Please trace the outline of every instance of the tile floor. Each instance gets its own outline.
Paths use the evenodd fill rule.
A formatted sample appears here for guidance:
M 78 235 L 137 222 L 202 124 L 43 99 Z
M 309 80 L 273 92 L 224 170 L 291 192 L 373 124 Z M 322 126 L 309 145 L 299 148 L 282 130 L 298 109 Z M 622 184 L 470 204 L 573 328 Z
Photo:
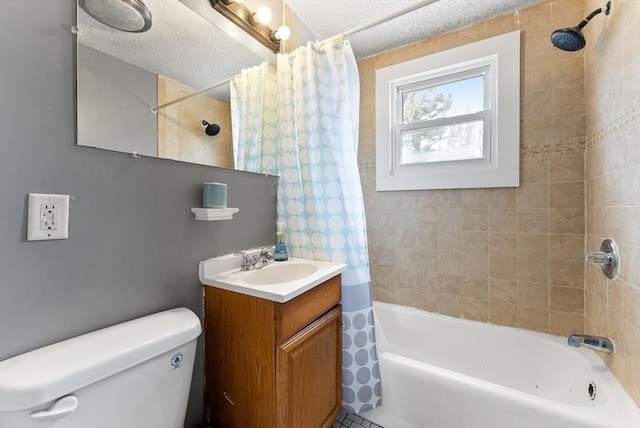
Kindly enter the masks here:
M 359 416 L 355 414 L 349 413 L 342 409 L 333 426 L 333 428 L 341 428 L 345 427 L 354 428 L 385 428 L 376 424 L 364 419 Z

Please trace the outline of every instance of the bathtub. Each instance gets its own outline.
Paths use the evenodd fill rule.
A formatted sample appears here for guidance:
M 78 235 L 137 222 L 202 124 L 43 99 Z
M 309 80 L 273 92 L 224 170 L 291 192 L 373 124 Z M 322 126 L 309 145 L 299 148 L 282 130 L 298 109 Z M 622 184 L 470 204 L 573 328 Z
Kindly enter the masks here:
M 383 403 L 381 407 L 359 415 L 386 428 L 462 428 L 571 427 L 594 428 L 640 428 L 640 412 L 604 363 L 593 351 L 568 346 L 565 338 L 519 329 L 454 318 L 403 306 L 374 302 L 377 344 L 382 382 Z

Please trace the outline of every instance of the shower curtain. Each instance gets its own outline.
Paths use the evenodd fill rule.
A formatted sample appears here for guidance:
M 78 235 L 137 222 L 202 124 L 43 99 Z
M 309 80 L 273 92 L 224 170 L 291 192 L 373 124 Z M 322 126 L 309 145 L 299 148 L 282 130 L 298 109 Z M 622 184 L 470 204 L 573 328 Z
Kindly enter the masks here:
M 242 70 L 240 74 L 230 82 L 231 111 L 234 161 L 236 169 L 256 172 L 267 173 L 275 175 L 277 171 L 272 144 L 276 137 L 277 118 L 276 113 L 276 70 L 269 62 L 265 62 L 258 66 Z
M 348 41 L 340 39 L 325 43 L 310 43 L 288 54 L 278 54 L 276 74 L 276 137 L 271 139 L 271 133 L 245 133 L 238 143 L 240 153 L 252 152 L 259 145 L 261 162 L 255 162 L 254 172 L 273 173 L 280 176 L 277 195 L 278 221 L 284 222 L 289 254 L 294 257 L 345 263 L 348 267 L 342 275 L 343 334 L 343 407 L 352 412 L 361 412 L 372 409 L 381 403 L 381 383 L 375 343 L 364 205 L 357 160 L 359 105 L 359 81 L 356 61 Z M 261 92 L 241 89 L 270 84 L 259 79 L 266 74 L 253 69 L 235 78 L 232 85 L 232 111 L 249 102 L 241 95 Z M 271 118 L 272 110 L 269 104 L 262 114 Z M 255 81 L 251 72 L 257 72 Z

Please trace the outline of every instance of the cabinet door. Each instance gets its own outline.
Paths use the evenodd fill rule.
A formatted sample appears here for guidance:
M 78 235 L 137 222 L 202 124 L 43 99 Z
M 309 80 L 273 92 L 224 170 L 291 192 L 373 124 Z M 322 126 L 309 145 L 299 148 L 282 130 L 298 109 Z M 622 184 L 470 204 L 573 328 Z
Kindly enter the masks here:
M 341 306 L 338 305 L 283 343 L 276 350 L 277 369 L 276 374 L 277 426 L 294 428 L 303 427 L 331 427 L 341 407 Z

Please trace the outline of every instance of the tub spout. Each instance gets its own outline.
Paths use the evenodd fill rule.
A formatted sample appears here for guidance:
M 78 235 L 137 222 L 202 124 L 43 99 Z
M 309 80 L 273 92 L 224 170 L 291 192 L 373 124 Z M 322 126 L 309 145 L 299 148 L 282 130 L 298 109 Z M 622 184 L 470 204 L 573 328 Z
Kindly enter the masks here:
M 613 355 L 615 352 L 615 344 L 613 340 L 609 337 L 605 337 L 582 335 L 576 335 L 574 330 L 568 338 L 568 345 L 576 347 L 584 347 L 600 352 L 602 352 Z

